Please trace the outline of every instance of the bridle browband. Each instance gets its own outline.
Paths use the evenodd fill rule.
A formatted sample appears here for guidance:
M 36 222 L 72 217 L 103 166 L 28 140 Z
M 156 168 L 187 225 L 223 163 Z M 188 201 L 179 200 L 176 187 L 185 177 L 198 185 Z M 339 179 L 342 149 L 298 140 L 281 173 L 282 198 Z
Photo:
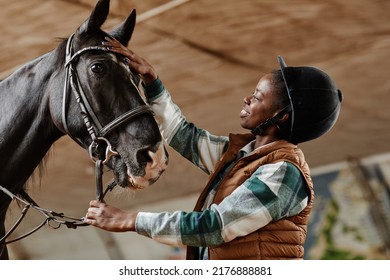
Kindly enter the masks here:
M 114 181 L 109 184 L 103 193 L 102 179 L 103 165 L 107 163 L 112 156 L 118 156 L 118 154 L 113 148 L 110 142 L 105 136 L 120 126 L 139 115 L 147 113 L 153 115 L 155 114 L 149 105 L 140 105 L 121 115 L 103 126 L 98 117 L 91 106 L 79 80 L 78 76 L 74 63 L 82 54 L 92 51 L 112 52 L 105 47 L 99 46 L 92 46 L 84 48 L 72 54 L 72 44 L 74 33 L 67 40 L 65 62 L 65 80 L 63 93 L 62 114 L 62 123 L 64 131 L 67 134 L 82 147 L 84 146 L 79 139 L 73 136 L 70 132 L 67 123 L 67 110 L 69 102 L 69 84 L 76 100 L 80 107 L 81 115 L 89 133 L 92 141 L 88 149 L 91 160 L 95 163 L 96 185 L 96 196 L 98 200 L 103 201 L 105 195 L 114 188 L 116 184 Z M 30 235 L 40 229 L 42 226 L 47 225 L 55 229 L 59 228 L 61 225 L 65 225 L 69 228 L 76 228 L 79 226 L 88 226 L 82 220 L 39 207 L 37 203 L 22 189 L 19 193 L 20 197 L 15 195 L 4 187 L 0 186 L 0 190 L 11 198 L 11 200 L 16 200 L 24 205 L 21 215 L 8 232 L 0 238 L 0 255 L 5 245 L 17 241 Z M 44 221 L 35 228 L 28 232 L 12 240 L 5 241 L 22 221 L 30 208 L 35 209 L 45 217 Z M 102 142 L 106 148 L 104 157 L 101 157 L 98 149 Z M 140 93 L 137 87 L 131 79 L 135 89 Z M 54 222 L 56 225 L 50 224 Z

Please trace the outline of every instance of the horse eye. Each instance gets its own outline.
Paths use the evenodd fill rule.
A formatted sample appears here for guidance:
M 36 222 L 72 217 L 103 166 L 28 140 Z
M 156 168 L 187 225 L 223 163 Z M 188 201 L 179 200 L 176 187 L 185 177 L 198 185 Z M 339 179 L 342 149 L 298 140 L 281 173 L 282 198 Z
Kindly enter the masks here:
M 101 63 L 95 63 L 91 66 L 91 70 L 95 73 L 99 74 L 103 73 L 105 69 L 104 68 L 103 64 Z

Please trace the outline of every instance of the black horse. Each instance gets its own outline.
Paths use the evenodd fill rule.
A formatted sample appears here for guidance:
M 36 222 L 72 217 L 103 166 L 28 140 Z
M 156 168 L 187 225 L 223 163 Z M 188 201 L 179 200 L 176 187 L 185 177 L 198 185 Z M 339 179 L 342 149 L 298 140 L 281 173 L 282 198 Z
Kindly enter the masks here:
M 67 134 L 90 153 L 92 159 L 103 163 L 113 171 L 116 184 L 122 187 L 145 187 L 157 180 L 166 167 L 168 159 L 158 126 L 149 107 L 144 103 L 139 90 L 139 77 L 133 73 L 123 61 L 123 57 L 110 52 L 101 45 L 106 36 L 114 37 L 124 45 L 128 44 L 134 29 L 136 16 L 134 10 L 123 23 L 109 33 L 104 32 L 100 28 L 107 18 L 109 10 L 109 0 L 100 0 L 89 17 L 68 40 L 64 40 L 56 49 L 24 65 L 0 83 L 0 186 L 16 195 L 22 192 L 26 182 L 40 163 L 54 142 Z M 0 240 L 5 234 L 4 220 L 11 198 L 0 190 Z M 7 259 L 8 253 L 4 242 L 0 246 L 0 258 Z

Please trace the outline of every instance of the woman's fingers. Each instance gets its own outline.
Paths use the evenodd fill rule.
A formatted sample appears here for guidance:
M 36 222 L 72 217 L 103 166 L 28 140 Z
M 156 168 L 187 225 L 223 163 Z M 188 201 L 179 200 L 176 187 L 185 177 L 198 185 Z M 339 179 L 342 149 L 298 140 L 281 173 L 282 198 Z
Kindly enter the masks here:
M 135 53 L 126 47 L 121 44 L 120 42 L 113 38 L 114 39 L 108 38 L 110 37 L 105 37 L 106 41 L 104 41 L 101 43 L 105 46 L 111 51 L 118 53 L 124 56 L 130 60 L 135 61 L 133 62 L 139 63 L 140 61 L 139 57 L 135 55 Z
M 119 41 L 114 38 L 108 37 L 106 35 L 105 40 L 107 40 L 101 43 L 109 49 L 109 50 L 120 54 L 125 57 L 123 61 L 133 70 L 140 75 L 145 83 L 148 84 L 152 82 L 157 78 L 157 74 L 155 72 L 153 68 L 146 60 L 139 56 L 129 49 L 121 44 Z

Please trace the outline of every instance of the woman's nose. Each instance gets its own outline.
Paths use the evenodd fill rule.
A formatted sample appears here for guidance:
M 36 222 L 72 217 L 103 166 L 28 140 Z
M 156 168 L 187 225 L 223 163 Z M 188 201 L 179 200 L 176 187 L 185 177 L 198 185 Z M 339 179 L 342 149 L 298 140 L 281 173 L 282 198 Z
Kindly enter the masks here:
M 244 104 L 249 105 L 250 103 L 250 98 L 246 97 L 244 99 Z

